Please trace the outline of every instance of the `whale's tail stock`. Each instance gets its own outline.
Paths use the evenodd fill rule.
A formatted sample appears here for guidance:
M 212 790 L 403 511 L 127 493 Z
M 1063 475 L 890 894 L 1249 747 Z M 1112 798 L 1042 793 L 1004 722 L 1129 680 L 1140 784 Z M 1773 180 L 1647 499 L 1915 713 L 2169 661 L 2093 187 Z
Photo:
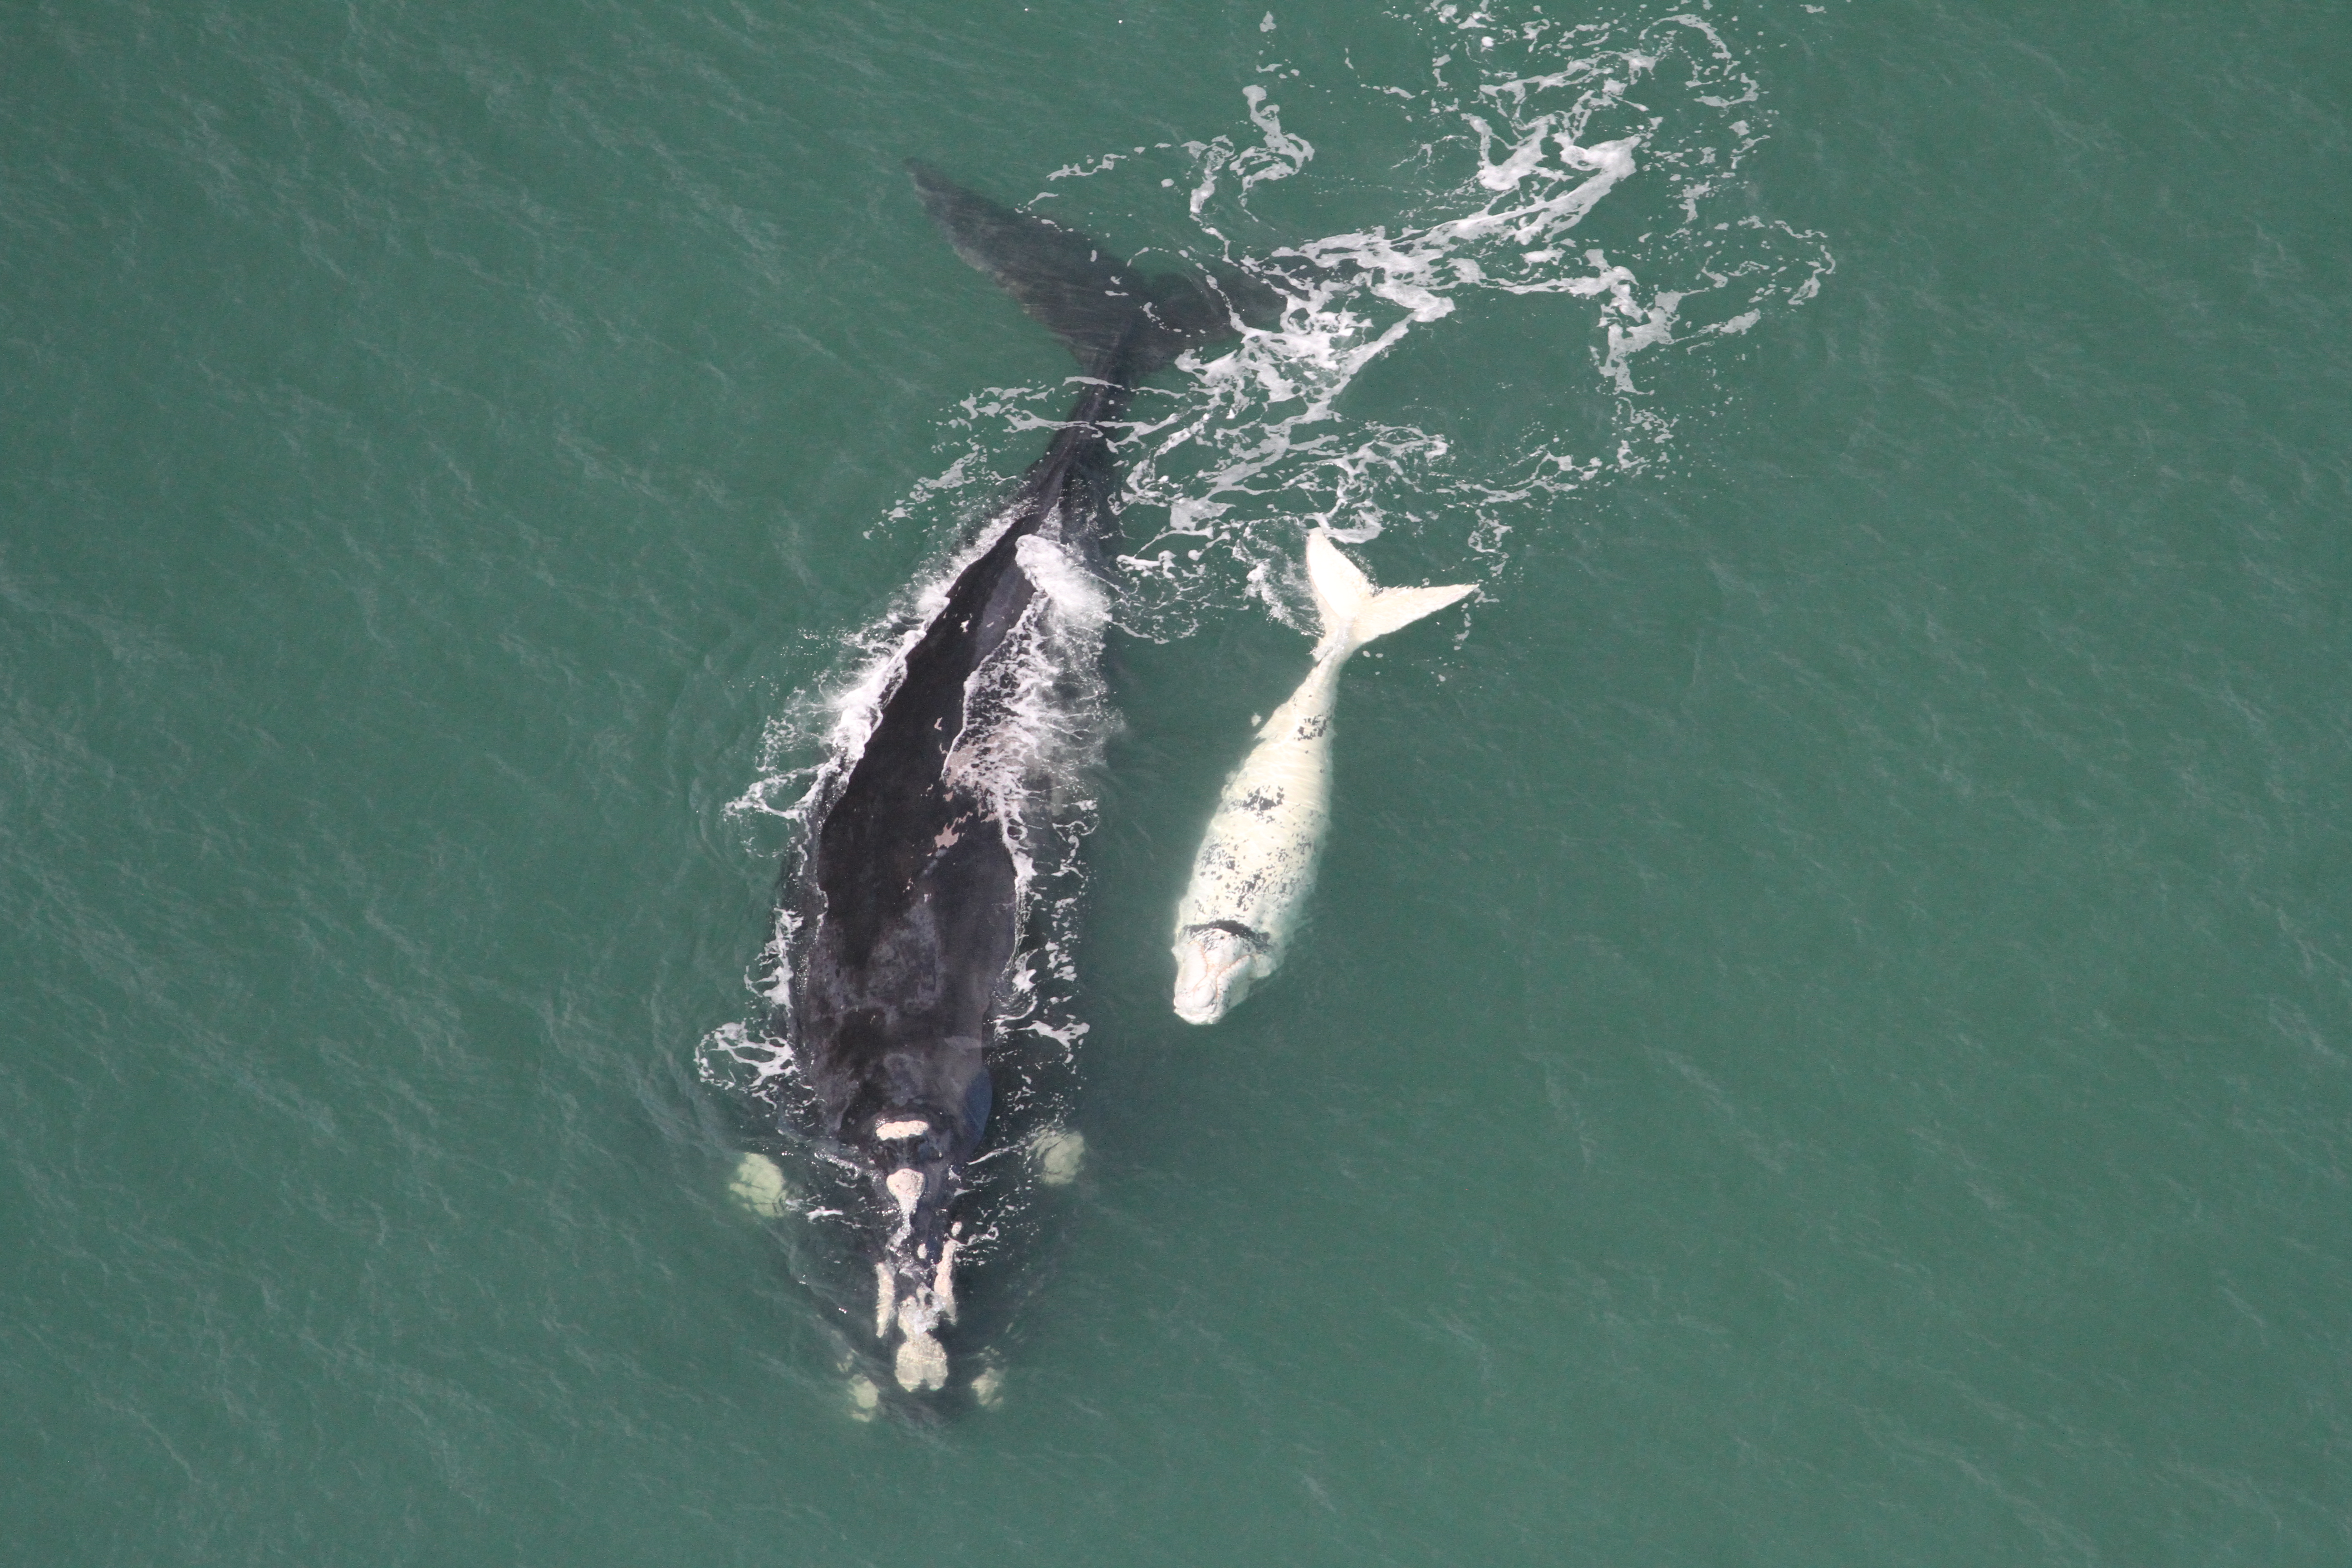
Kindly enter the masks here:
M 907 166 L 926 209 L 964 261 L 999 282 L 1027 314 L 1060 337 L 1087 372 L 1120 386 L 1130 386 L 1189 349 L 1237 336 L 1242 328 L 1268 329 L 1278 323 L 1286 300 L 1280 289 L 1241 268 L 1219 266 L 1202 273 L 1141 273 L 1087 237 L 1041 216 L 1003 206 L 956 184 L 929 163 L 910 160 Z
M 1321 621 L 1322 637 L 1316 653 L 1318 659 L 1335 655 L 1343 658 L 1369 642 L 1416 622 L 1475 591 L 1475 584 L 1375 589 L 1362 571 L 1339 550 L 1326 532 L 1311 533 L 1306 548 L 1307 573 Z

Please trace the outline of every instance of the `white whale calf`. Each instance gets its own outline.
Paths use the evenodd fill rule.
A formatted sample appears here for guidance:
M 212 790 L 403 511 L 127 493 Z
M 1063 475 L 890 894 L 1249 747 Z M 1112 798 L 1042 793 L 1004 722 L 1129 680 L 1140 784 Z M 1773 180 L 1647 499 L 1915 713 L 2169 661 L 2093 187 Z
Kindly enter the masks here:
M 1323 630 L 1310 674 L 1259 730 L 1257 744 L 1224 785 L 1178 910 L 1174 950 L 1179 964 L 1172 1002 L 1177 1016 L 1192 1024 L 1213 1024 L 1277 968 L 1312 886 L 1328 823 L 1331 770 L 1330 727 L 1341 668 L 1361 646 L 1444 607 L 1474 591 L 1475 584 L 1380 590 L 1320 531 L 1308 538 L 1305 558 Z

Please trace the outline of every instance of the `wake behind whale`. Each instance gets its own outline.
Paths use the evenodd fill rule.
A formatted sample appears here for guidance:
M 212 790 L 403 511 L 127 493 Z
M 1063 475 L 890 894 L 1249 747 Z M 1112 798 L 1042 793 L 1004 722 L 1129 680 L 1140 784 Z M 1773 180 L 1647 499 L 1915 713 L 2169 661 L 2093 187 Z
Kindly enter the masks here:
M 1097 671 L 1107 611 L 1101 582 L 1118 494 L 1111 431 L 1140 380 L 1192 347 L 1228 336 L 1280 304 L 1270 289 L 1235 271 L 1207 278 L 1138 273 L 1076 233 L 986 200 L 916 163 L 917 194 L 955 248 L 1068 345 L 1084 369 L 1077 399 L 1045 451 L 983 523 L 974 547 L 880 668 L 863 724 L 845 724 L 802 811 L 807 837 L 785 868 L 765 1031 L 782 1068 L 764 1081 L 778 1131 L 826 1195 L 803 1212 L 842 1222 L 849 1244 L 829 1270 L 835 1304 L 848 1312 L 861 1264 L 869 1295 L 864 1345 L 883 1354 L 889 1382 L 908 1394 L 935 1394 L 958 1372 L 950 1349 L 964 1312 L 958 1290 L 972 1259 L 1003 1240 L 982 1164 L 1034 1142 L 1040 1075 L 1067 1065 L 1067 1043 L 1018 1027 L 1036 978 L 1040 885 L 1074 849 L 1055 800 L 1055 783 L 1098 746 L 1108 715 Z

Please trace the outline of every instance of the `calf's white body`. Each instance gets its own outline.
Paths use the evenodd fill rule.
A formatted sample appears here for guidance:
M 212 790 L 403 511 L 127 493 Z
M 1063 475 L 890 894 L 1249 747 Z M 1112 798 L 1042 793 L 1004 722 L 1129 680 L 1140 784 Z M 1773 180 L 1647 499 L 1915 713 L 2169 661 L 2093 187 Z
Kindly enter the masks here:
M 1308 537 L 1306 560 L 1323 627 L 1313 667 L 1297 689 L 1260 728 L 1256 745 L 1224 784 L 1177 913 L 1174 951 L 1179 965 L 1172 1003 L 1178 1016 L 1194 1024 L 1213 1023 L 1280 965 L 1312 888 L 1329 816 L 1332 719 L 1343 665 L 1364 644 L 1422 618 L 1473 592 L 1475 585 L 1378 590 L 1330 540 L 1320 531 Z

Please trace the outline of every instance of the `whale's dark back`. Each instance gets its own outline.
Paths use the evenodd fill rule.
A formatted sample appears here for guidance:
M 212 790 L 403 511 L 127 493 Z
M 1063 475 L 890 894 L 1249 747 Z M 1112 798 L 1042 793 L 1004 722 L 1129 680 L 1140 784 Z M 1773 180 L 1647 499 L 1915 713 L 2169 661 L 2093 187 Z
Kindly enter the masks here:
M 1119 417 L 1136 383 L 1190 346 L 1234 332 L 1240 310 L 1260 321 L 1279 298 L 1232 271 L 1211 279 L 1140 273 L 1080 234 L 978 196 L 922 164 L 909 164 L 920 199 L 957 250 L 1065 342 L 1090 377 L 1066 425 L 1004 506 L 1002 532 L 962 573 L 904 661 L 902 674 L 842 785 L 824 810 L 803 869 L 803 942 L 789 970 L 793 1004 L 777 1015 L 816 1099 L 821 1138 L 852 1149 L 877 1118 L 922 1117 L 940 1131 L 929 1154 L 961 1162 L 979 1144 L 991 1102 L 984 1062 L 992 1005 L 1019 942 L 1016 869 L 1006 805 L 950 764 L 951 754 L 1003 715 L 968 711 L 980 673 L 1003 652 L 1037 592 L 1018 561 L 1024 539 L 1040 534 L 1089 560 L 1115 528 L 1116 478 L 1107 425 Z
M 1015 868 L 1003 805 L 948 765 L 956 743 L 1000 715 L 967 712 L 974 674 L 1000 654 L 1037 593 L 1017 559 L 1021 539 L 1044 531 L 1081 547 L 1098 543 L 1115 525 L 1108 444 L 1098 427 L 1074 422 L 1023 483 L 1001 536 L 961 574 L 906 661 L 904 674 L 817 833 L 807 873 L 818 900 L 795 1019 L 805 1062 L 835 1139 L 853 1141 L 859 1126 L 884 1113 L 922 1115 L 950 1134 L 942 1141 L 950 1159 L 968 1158 L 985 1125 L 988 1100 L 982 1054 L 996 988 L 1015 952 L 1019 926 Z

